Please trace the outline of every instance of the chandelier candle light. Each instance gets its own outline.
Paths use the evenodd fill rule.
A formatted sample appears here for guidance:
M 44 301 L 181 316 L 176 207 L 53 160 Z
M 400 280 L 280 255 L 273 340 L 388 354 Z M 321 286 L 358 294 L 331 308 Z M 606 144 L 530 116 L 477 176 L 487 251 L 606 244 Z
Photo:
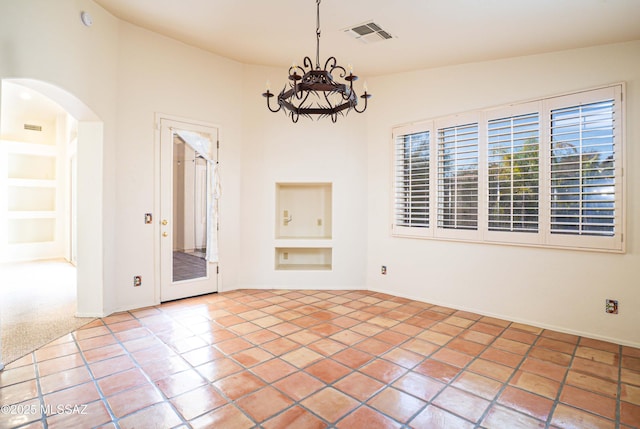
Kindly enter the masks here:
M 298 66 L 294 63 L 289 69 L 289 84 L 277 96 L 278 105 L 275 109 L 270 106 L 270 99 L 276 95 L 271 93 L 268 82 L 266 91 L 262 94 L 267 100 L 267 105 L 270 111 L 277 112 L 284 108 L 294 123 L 298 122 L 300 116 L 311 117 L 316 114 L 320 117 L 330 117 L 333 123 L 337 121 L 338 114 L 342 115 L 352 109 L 359 113 L 365 112 L 367 105 L 367 100 L 372 96 L 367 92 L 366 83 L 364 87 L 364 93 L 360 96 L 364 101 L 364 106 L 360 111 L 357 106 L 358 97 L 353 88 L 353 84 L 358 78 L 353 72 L 352 65 L 347 66 L 348 70 L 338 64 L 335 57 L 329 57 L 325 63 L 324 68 L 320 67 L 319 53 L 320 39 L 320 0 L 316 0 L 317 4 L 317 20 L 316 37 L 317 41 L 315 70 L 312 61 L 308 56 L 304 58 L 303 66 Z M 332 72 L 338 72 L 340 77 L 348 83 L 339 83 L 333 80 Z M 308 100 L 312 93 L 317 99 Z

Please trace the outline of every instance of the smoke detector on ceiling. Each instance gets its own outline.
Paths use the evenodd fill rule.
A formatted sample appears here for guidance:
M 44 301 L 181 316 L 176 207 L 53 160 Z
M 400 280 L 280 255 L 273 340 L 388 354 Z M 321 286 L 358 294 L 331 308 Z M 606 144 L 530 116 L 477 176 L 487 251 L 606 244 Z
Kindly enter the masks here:
M 88 27 L 91 27 L 93 24 L 93 19 L 91 15 L 86 11 L 82 11 L 80 15 L 81 20 L 84 25 Z
M 381 28 L 382 27 L 372 21 L 349 27 L 343 31 L 363 43 L 368 44 L 382 41 L 392 39 L 393 37 L 390 33 Z

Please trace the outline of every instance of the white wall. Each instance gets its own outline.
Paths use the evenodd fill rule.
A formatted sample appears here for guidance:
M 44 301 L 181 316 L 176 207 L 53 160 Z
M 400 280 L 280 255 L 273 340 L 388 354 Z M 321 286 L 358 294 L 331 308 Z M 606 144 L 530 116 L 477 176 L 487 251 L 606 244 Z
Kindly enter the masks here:
M 115 165 L 115 91 L 117 80 L 117 20 L 89 0 L 69 0 L 53 2 L 49 0 L 0 1 L 0 79 L 29 79 L 17 83 L 26 84 L 53 99 L 80 120 L 104 120 L 104 133 L 100 133 L 100 140 L 79 150 L 81 177 L 86 183 L 79 198 L 84 201 L 78 229 L 84 231 L 81 239 L 90 251 L 79 259 L 78 283 L 79 287 L 78 311 L 85 315 L 102 314 L 114 306 L 113 295 L 105 292 L 103 285 L 113 285 L 115 247 L 114 242 L 115 187 L 113 182 L 102 182 L 102 170 L 112 176 Z M 92 28 L 83 27 L 78 16 L 83 9 L 93 14 L 95 24 Z M 96 126 L 88 126 L 88 134 L 94 135 Z M 94 187 L 87 191 L 89 183 Z M 98 223 L 102 228 L 93 228 Z
M 368 116 L 368 214 L 368 232 L 367 283 L 370 288 L 452 307 L 638 346 L 640 342 L 640 287 L 640 230 L 636 225 L 640 207 L 638 192 L 640 174 L 632 167 L 640 165 L 640 152 L 636 146 L 640 133 L 640 42 L 629 43 L 405 73 L 368 79 L 375 95 Z M 626 81 L 626 170 L 626 254 L 612 254 L 397 238 L 391 238 L 392 153 L 391 130 L 394 125 L 578 90 L 621 81 Z M 619 299 L 621 312 L 617 315 L 604 314 L 605 298 Z M 388 265 L 388 276 L 380 275 L 380 265 Z
M 144 212 L 155 212 L 158 221 L 154 163 L 157 140 L 155 136 L 153 119 L 156 112 L 217 124 L 220 128 L 220 172 L 222 187 L 220 206 L 220 291 L 242 287 L 363 288 L 366 247 L 366 225 L 363 218 L 366 201 L 366 120 L 356 115 L 336 124 L 302 122 L 293 125 L 286 117 L 268 112 L 261 94 L 266 79 L 276 82 L 278 77 L 285 79 L 284 71 L 240 64 L 172 40 L 123 22 L 120 26 L 120 40 L 118 86 L 117 187 L 116 300 L 118 309 L 129 309 L 157 303 L 154 286 L 158 281 L 154 273 L 155 241 L 159 235 L 157 228 L 143 223 Z M 274 271 L 275 185 L 276 181 L 296 181 L 333 182 L 334 208 L 334 269 L 330 272 L 286 273 Z M 142 275 L 142 287 L 132 288 L 133 275 Z
M 265 99 L 261 96 L 267 79 L 278 92 L 286 80 L 286 69 L 246 66 L 245 81 L 242 168 L 243 173 L 241 193 L 242 198 L 240 247 L 241 252 L 239 284 L 243 287 L 268 288 L 364 288 L 364 274 L 367 248 L 366 237 L 366 207 L 367 189 L 366 166 L 366 116 L 351 112 L 347 118 L 339 117 L 336 125 L 327 119 L 319 121 L 302 118 L 295 124 L 281 112 L 273 113 L 267 109 Z M 331 182 L 333 198 L 332 236 L 333 254 L 333 271 L 277 271 L 275 269 L 276 182 Z
M 129 24 L 120 22 L 119 67 L 117 97 L 118 110 L 117 121 L 118 125 L 116 174 L 117 204 L 115 219 L 118 229 L 115 245 L 117 249 L 115 290 L 117 309 L 128 309 L 157 304 L 159 299 L 156 288 L 159 281 L 154 272 L 158 248 L 160 214 L 158 197 L 156 156 L 158 151 L 154 117 L 158 113 L 215 124 L 220 130 L 220 172 L 223 194 L 220 204 L 220 266 L 224 276 L 220 290 L 235 288 L 236 251 L 234 247 L 239 233 L 237 221 L 239 202 L 241 131 L 242 65 Z M 144 213 L 154 212 L 154 225 L 144 225 Z M 135 275 L 142 276 L 142 286 L 134 288 L 132 282 Z

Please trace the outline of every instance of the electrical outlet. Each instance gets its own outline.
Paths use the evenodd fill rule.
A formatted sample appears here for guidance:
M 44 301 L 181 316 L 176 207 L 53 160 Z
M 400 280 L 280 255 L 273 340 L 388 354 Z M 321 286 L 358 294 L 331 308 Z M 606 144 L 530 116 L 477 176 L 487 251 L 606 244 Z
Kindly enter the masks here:
M 605 309 L 606 313 L 613 314 L 618 314 L 618 300 L 608 299 L 606 300 Z
M 381 268 L 381 273 L 382 275 L 386 275 L 387 273 L 387 267 L 384 265 L 382 265 Z
M 141 286 L 142 282 L 141 276 L 134 276 L 133 282 L 133 286 L 136 287 L 137 287 Z

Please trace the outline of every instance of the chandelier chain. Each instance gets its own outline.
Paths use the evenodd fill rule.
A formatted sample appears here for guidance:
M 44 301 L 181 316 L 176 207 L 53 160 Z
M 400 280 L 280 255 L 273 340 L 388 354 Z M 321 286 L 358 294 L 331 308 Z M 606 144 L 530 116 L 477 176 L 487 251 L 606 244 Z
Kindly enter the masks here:
M 316 59 L 316 69 L 320 69 L 320 57 L 319 53 L 320 45 L 320 38 L 321 34 L 320 25 L 320 4 L 321 0 L 317 0 L 317 21 L 316 34 L 317 38 Z

